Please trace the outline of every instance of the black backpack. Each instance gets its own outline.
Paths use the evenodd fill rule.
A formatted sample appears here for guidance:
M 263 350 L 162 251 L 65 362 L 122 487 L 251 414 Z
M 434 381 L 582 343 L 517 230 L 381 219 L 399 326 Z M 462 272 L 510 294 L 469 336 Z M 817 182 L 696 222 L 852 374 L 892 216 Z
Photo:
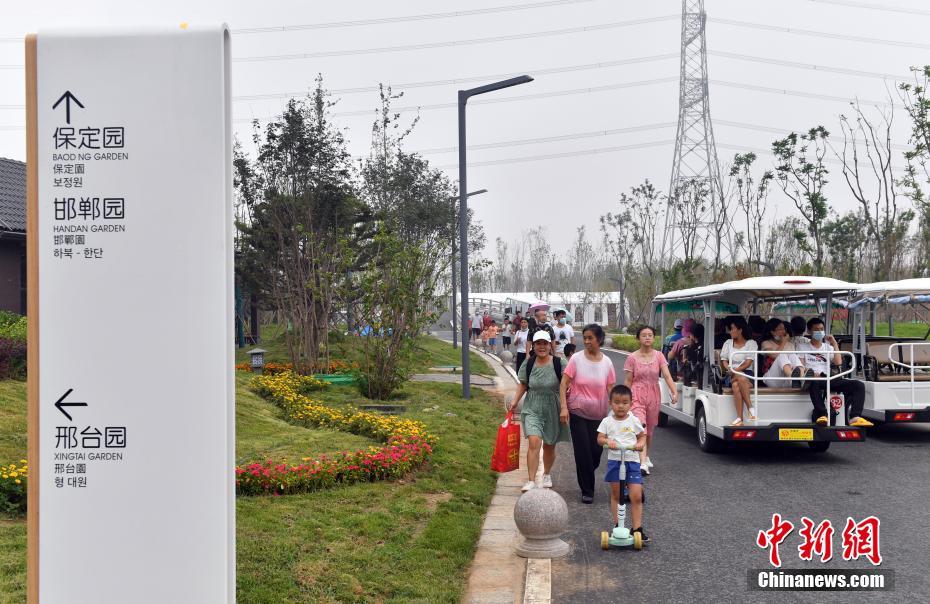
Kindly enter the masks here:
M 532 370 L 537 358 L 538 357 L 532 356 L 525 362 L 526 370 L 527 382 L 526 386 L 528 391 L 530 388 L 529 383 Z M 553 367 L 557 376 L 557 380 L 560 384 L 562 377 L 561 358 L 554 356 L 552 358 Z

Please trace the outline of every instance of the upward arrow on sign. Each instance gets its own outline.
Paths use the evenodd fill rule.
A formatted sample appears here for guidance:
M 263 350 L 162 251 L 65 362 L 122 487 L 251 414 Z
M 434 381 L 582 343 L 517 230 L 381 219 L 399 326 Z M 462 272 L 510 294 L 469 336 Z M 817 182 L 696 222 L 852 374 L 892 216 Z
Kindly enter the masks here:
M 69 91 L 65 91 L 65 93 L 57 100 L 53 106 L 53 109 L 57 109 L 60 104 L 64 101 L 66 113 L 66 123 L 70 124 L 71 103 L 74 102 L 79 108 L 84 108 L 84 105 Z

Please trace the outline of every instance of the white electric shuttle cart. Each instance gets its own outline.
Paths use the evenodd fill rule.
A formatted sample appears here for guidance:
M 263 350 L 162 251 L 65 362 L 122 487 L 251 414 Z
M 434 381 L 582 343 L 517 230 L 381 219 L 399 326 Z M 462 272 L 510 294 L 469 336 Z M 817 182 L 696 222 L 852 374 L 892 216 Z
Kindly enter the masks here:
M 672 417 L 696 428 L 698 445 L 706 452 L 719 451 L 727 441 L 774 442 L 782 441 L 807 442 L 812 450 L 823 453 L 833 441 L 862 442 L 866 434 L 861 428 L 846 426 L 840 396 L 830 394 L 830 381 L 851 375 L 856 369 L 853 352 L 839 351 L 846 368 L 835 372 L 831 377 L 797 379 L 826 382 L 827 400 L 841 408 L 835 425 L 819 426 L 811 421 L 812 405 L 808 392 L 799 388 L 765 388 L 761 376 L 747 376 L 753 385 L 751 397 L 757 420 L 745 420 L 740 426 L 730 426 L 736 415 L 731 389 L 724 387 L 719 362 L 719 349 L 714 346 L 715 335 L 713 327 L 717 318 L 722 316 L 756 314 L 766 316 L 775 303 L 803 299 L 823 300 L 826 308 L 831 308 L 833 297 L 848 297 L 857 285 L 825 277 L 772 276 L 754 278 L 666 293 L 654 298 L 656 320 L 661 327 L 663 342 L 667 315 L 671 313 L 689 313 L 705 325 L 705 339 L 699 377 L 693 385 L 675 384 L 679 391 L 679 402 L 673 406 L 664 380 L 659 380 L 663 398 L 660 407 L 660 425 Z M 759 367 L 765 356 L 779 353 L 761 351 L 742 353 L 754 357 L 754 367 Z M 829 330 L 830 313 L 826 313 L 825 319 Z
M 930 278 L 919 278 L 896 281 L 882 282 L 859 286 L 850 305 L 852 336 L 840 341 L 840 349 L 853 351 L 859 368 L 856 377 L 864 381 L 865 391 L 864 416 L 884 422 L 930 422 L 930 342 L 924 337 L 898 337 L 894 335 L 894 309 L 911 308 L 920 317 L 920 311 L 930 312 Z M 876 330 L 880 310 L 888 310 L 889 336 L 878 336 Z M 922 322 L 926 322 L 925 313 Z

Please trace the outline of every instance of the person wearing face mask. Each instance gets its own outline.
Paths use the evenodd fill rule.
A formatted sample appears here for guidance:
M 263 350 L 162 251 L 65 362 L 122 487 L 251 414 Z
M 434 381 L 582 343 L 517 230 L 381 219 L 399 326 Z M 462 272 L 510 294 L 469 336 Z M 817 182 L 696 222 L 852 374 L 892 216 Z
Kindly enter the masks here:
M 566 311 L 562 310 L 555 311 L 556 325 L 552 328 L 555 336 L 553 342 L 555 347 L 554 354 L 560 358 L 565 359 L 564 348 L 566 344 L 574 344 L 574 333 L 572 328 L 567 322 Z
M 811 336 L 810 341 L 800 347 L 805 365 L 818 377 L 830 376 L 830 365 L 841 365 L 841 357 L 836 352 L 839 348 L 834 336 L 826 334 L 824 320 L 815 317 L 808 321 L 807 326 Z M 844 394 L 848 425 L 859 427 L 870 427 L 874 424 L 861 416 L 864 403 L 864 385 L 861 381 L 836 378 L 830 382 L 830 391 Z M 825 403 L 826 381 L 811 382 L 809 393 L 813 407 L 812 420 L 819 425 L 827 425 L 829 421 Z
M 763 363 L 764 371 L 763 376 L 765 385 L 772 388 L 783 387 L 789 387 L 807 389 L 813 383 L 809 381 L 788 380 L 787 377 L 798 378 L 804 375 L 812 377 L 813 371 L 805 368 L 795 351 L 795 347 L 790 338 L 784 322 L 776 318 L 772 318 L 766 323 L 765 338 L 760 349 L 764 351 L 779 351 L 785 354 L 771 355 L 763 355 L 759 361 Z

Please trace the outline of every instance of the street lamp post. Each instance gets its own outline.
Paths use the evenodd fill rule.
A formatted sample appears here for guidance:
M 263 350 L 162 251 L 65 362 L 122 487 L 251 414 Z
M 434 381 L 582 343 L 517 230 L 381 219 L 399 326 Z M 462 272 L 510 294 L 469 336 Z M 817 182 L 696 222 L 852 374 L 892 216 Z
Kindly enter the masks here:
M 451 281 L 452 299 L 451 304 L 452 326 L 453 347 L 458 348 L 458 332 L 456 310 L 457 301 L 456 266 L 456 248 L 455 237 L 453 228 L 451 262 Z M 457 195 L 450 198 L 452 210 L 452 223 L 455 224 Z M 478 195 L 487 192 L 486 188 L 480 190 L 468 193 L 467 197 Z
M 459 173 L 459 211 L 461 290 L 462 368 L 462 387 L 464 400 L 470 399 L 470 376 L 467 315 L 468 307 L 468 271 L 467 221 L 466 116 L 466 103 L 470 97 L 530 82 L 534 79 L 526 75 L 522 75 L 471 89 L 458 91 L 458 129 Z

